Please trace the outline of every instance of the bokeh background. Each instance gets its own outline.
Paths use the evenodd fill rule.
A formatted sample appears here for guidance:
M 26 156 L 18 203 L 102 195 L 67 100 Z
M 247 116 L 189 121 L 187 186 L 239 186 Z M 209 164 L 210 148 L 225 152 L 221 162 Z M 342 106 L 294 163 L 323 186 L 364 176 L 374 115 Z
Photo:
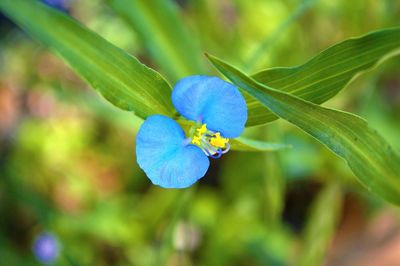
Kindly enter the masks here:
M 400 265 L 400 210 L 384 202 L 359 185 L 345 163 L 316 141 L 290 124 L 280 120 L 267 125 L 247 130 L 246 135 L 260 139 L 291 144 L 293 148 L 271 153 L 230 152 L 212 163 L 207 175 L 190 189 L 168 190 L 153 186 L 135 162 L 135 135 L 142 121 L 130 113 L 115 108 L 89 87 L 58 58 L 26 34 L 0 13 L 0 265 L 41 265 L 32 252 L 33 239 L 45 231 L 57 237 L 59 254 L 53 265 L 297 265 L 306 254 L 322 252 L 322 265 Z M 251 73 L 270 67 L 298 65 L 335 43 L 376 29 L 400 25 L 400 2 L 393 0 L 305 0 L 180 0 L 173 3 L 191 37 L 203 51 L 216 55 Z M 355 113 L 365 118 L 400 152 L 400 59 L 396 57 L 361 75 L 325 105 Z M 117 46 L 136 56 L 144 63 L 159 71 L 173 83 L 177 79 L 169 70 L 174 69 L 174 62 L 168 67 L 158 65 L 141 33 L 111 8 L 106 0 L 69 0 L 63 8 L 73 17 Z M 207 74 L 214 71 L 204 58 L 202 64 Z M 323 228 L 313 233 L 312 228 Z

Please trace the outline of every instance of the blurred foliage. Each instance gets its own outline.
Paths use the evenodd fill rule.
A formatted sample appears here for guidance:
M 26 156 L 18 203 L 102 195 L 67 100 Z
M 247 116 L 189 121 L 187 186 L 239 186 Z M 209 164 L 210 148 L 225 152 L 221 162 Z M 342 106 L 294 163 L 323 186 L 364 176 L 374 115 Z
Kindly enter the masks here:
M 49 231 L 56 235 L 62 247 L 56 265 L 296 265 L 300 260 L 308 265 L 391 265 L 399 262 L 399 212 L 361 187 L 345 164 L 322 145 L 286 122 L 279 120 L 264 126 L 249 129 L 244 135 L 292 145 L 292 149 L 266 154 L 230 152 L 220 160 L 212 162 L 212 168 L 197 186 L 184 190 L 166 190 L 153 186 L 136 164 L 133 142 L 141 120 L 112 106 L 90 89 L 63 63 L 0 14 L 0 256 L 2 265 L 39 265 L 31 251 L 32 241 L 40 232 Z M 277 66 L 294 66 L 304 62 L 325 48 L 344 39 L 384 27 L 398 26 L 400 15 L 400 2 L 390 0 L 377 1 L 371 0 L 338 1 L 262 0 L 250 1 L 240 0 L 189 0 L 173 2 L 182 24 L 201 51 L 217 55 L 245 69 L 254 71 Z M 361 115 L 389 141 L 396 150 L 400 151 L 400 62 L 398 56 L 361 76 L 325 105 Z M 69 14 L 117 46 L 126 50 L 167 76 L 184 70 L 169 71 L 151 51 L 140 31 L 114 11 L 108 1 L 95 0 L 91 1 L 70 1 Z M 321 242 L 315 255 L 301 250 Z M 205 58 L 199 56 L 204 66 L 213 71 Z M 392 257 L 382 255 L 385 251 L 394 253 Z M 331 188 L 333 180 L 341 185 Z

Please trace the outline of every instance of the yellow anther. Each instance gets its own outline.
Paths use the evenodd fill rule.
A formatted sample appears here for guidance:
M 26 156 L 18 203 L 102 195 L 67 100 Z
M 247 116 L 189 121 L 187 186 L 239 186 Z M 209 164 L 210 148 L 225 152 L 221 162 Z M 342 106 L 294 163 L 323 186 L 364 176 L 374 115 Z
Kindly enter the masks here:
M 206 124 L 203 124 L 201 127 L 196 129 L 197 132 L 199 136 L 200 136 L 207 132 L 207 129 Z
M 198 136 L 193 136 L 192 141 L 191 141 L 193 144 L 200 145 L 200 139 L 202 139 Z
M 217 132 L 214 137 L 213 136 L 210 140 L 210 144 L 215 147 L 221 148 L 225 148 L 226 144 L 230 141 L 228 140 L 230 139 L 221 137 L 219 132 Z

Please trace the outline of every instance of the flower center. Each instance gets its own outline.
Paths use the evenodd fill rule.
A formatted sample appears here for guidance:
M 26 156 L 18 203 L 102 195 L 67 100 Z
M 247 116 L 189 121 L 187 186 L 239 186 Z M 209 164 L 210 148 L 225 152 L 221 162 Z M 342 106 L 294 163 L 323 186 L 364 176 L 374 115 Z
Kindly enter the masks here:
M 190 135 L 191 143 L 201 148 L 209 157 L 216 158 L 220 158 L 224 153 L 228 152 L 230 148 L 229 139 L 221 136 L 220 132 L 216 132 L 211 130 L 207 128 L 206 124 L 202 124 L 200 127 L 197 125 L 193 127 L 190 131 Z

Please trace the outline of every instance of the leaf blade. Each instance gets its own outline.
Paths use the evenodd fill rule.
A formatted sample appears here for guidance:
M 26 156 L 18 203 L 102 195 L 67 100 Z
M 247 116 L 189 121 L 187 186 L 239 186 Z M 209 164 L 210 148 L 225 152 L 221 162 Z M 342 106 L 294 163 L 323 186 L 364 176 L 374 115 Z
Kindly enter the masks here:
M 328 100 L 337 94 L 351 82 L 355 77 L 379 64 L 389 58 L 400 54 L 400 28 L 389 28 L 372 32 L 357 38 L 352 38 L 336 44 L 328 48 L 302 65 L 291 67 L 278 67 L 264 70 L 252 75 L 252 78 L 265 85 L 290 93 L 308 101 L 315 103 L 320 104 Z M 247 126 L 253 126 L 270 122 L 278 118 L 250 96 L 245 94 L 246 100 L 249 107 L 249 115 Z
M 174 112 L 169 97 L 172 89 L 160 74 L 142 64 L 135 58 L 126 53 L 84 27 L 68 16 L 36 1 L 17 0 L 13 1 L 6 0 L 0 2 L 0 8 L 3 12 L 34 37 L 54 51 L 65 61 L 84 79 L 114 105 L 124 110 L 133 111 L 141 118 L 157 113 L 172 116 Z
M 237 137 L 229 140 L 230 145 L 230 149 L 235 151 L 256 152 L 278 151 L 282 149 L 291 148 L 291 145 L 286 144 L 282 143 L 274 143 L 243 137 Z M 176 121 L 183 129 L 186 135 L 190 135 L 190 130 L 194 123 L 192 121 L 181 118 Z
M 257 140 L 247 138 L 243 137 L 237 137 L 239 138 L 232 139 L 230 140 L 231 150 L 241 151 L 254 152 L 271 151 L 275 151 L 283 149 L 290 148 L 291 146 L 286 144 L 280 143 L 273 143 Z
M 276 115 L 295 125 L 312 136 L 326 146 L 337 155 L 345 160 L 360 182 L 368 189 L 390 202 L 400 205 L 400 157 L 380 135 L 374 130 L 370 128 L 365 120 L 355 115 L 337 110 L 325 108 L 284 92 L 274 89 L 262 84 L 247 76 L 233 67 L 215 57 L 209 55 L 208 57 L 215 67 L 235 84 L 254 97 L 273 112 Z
M 203 63 L 201 60 L 201 51 L 190 35 L 179 15 L 177 6 L 172 1 L 156 0 L 149 1 L 145 0 L 107 0 L 108 3 L 139 35 L 152 56 L 161 67 L 172 79 L 176 80 L 185 76 L 196 74 L 200 72 L 204 69 Z
M 303 232 L 303 239 L 297 262 L 298 266 L 315 266 L 322 265 L 329 244 L 333 237 L 339 219 L 342 206 L 342 195 L 339 184 L 332 182 L 325 185 L 321 192 L 318 194 L 311 207 L 311 211 L 305 228 Z

